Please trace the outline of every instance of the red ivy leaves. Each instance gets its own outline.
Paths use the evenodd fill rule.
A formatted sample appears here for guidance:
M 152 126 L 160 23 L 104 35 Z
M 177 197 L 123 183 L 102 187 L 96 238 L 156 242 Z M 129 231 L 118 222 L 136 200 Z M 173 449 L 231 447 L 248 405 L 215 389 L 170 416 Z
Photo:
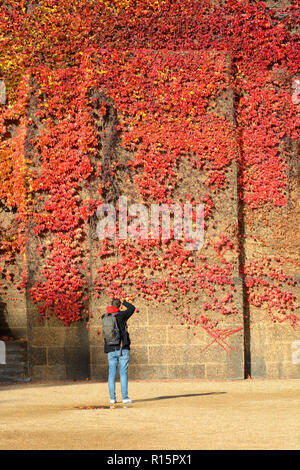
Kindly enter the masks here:
M 296 108 L 291 101 L 291 81 L 297 72 L 296 37 L 293 31 L 297 13 L 294 5 L 278 10 L 267 8 L 263 2 L 237 1 L 216 2 L 188 0 L 158 2 L 145 0 L 112 2 L 77 0 L 73 2 L 44 0 L 30 10 L 26 3 L 7 0 L 0 14 L 0 24 L 3 35 L 0 47 L 1 70 L 7 85 L 9 107 L 2 106 L 1 125 L 0 171 L 2 179 L 1 197 L 8 207 L 17 206 L 19 227 L 17 246 L 24 249 L 29 218 L 34 222 L 36 233 L 46 239 L 38 250 L 44 260 L 43 279 L 32 288 L 33 299 L 39 303 L 42 316 L 52 312 L 67 323 L 78 319 L 86 307 L 85 224 L 95 209 L 95 201 L 90 201 L 82 191 L 93 175 L 102 177 L 101 165 L 94 169 L 91 161 L 98 153 L 97 132 L 87 97 L 88 89 L 95 87 L 102 88 L 114 102 L 118 113 L 117 131 L 125 148 L 135 154 L 128 165 L 143 199 L 148 201 L 169 202 L 176 200 L 176 190 L 181 177 L 178 168 L 181 161 L 188 162 L 194 170 L 205 173 L 207 192 L 196 201 L 205 203 L 205 220 L 209 219 L 215 211 L 213 195 L 227 186 L 226 168 L 239 157 L 241 194 L 246 205 L 252 209 L 271 203 L 278 206 L 287 204 L 284 191 L 287 182 L 288 166 L 281 142 L 296 140 L 299 123 Z M 123 297 L 127 287 L 146 298 L 173 302 L 184 294 L 189 304 L 197 299 L 198 289 L 205 289 L 210 299 L 202 305 L 204 310 L 216 310 L 225 315 L 236 312 L 231 306 L 234 289 L 232 277 L 233 269 L 225 254 L 236 249 L 227 235 L 221 235 L 211 246 L 222 266 L 207 263 L 205 258 L 191 259 L 180 243 L 145 241 L 134 244 L 103 242 L 99 255 L 102 262 L 95 284 L 95 290 Z M 266 304 L 272 318 L 281 321 L 288 318 L 293 326 L 297 323 L 293 294 L 274 285 L 274 272 L 270 270 L 267 281 L 262 275 L 262 266 L 257 264 L 255 276 L 248 278 L 251 265 L 246 266 L 249 301 L 258 305 Z M 26 114 L 30 73 L 38 82 L 40 103 L 37 115 L 42 124 L 34 142 L 34 161 L 26 161 L 25 140 L 32 123 Z M 230 85 L 235 94 L 235 110 L 241 154 L 236 156 L 235 125 L 213 110 L 217 99 Z M 15 136 L 7 136 L 7 121 L 19 120 L 19 128 Z M 108 110 L 104 101 L 99 110 L 103 120 L 107 118 Z M 107 256 L 117 254 L 120 258 L 114 265 L 107 263 Z M 165 275 L 149 282 L 148 277 L 165 269 Z M 217 295 L 215 287 L 231 289 L 222 297 Z M 228 335 L 214 332 L 216 342 Z M 104 188 L 100 182 L 98 191 L 101 202 Z M 116 175 L 117 163 L 112 161 L 111 172 Z M 263 286 L 265 294 L 256 293 L 257 286 Z M 227 56 L 231 59 L 232 72 L 230 78 Z

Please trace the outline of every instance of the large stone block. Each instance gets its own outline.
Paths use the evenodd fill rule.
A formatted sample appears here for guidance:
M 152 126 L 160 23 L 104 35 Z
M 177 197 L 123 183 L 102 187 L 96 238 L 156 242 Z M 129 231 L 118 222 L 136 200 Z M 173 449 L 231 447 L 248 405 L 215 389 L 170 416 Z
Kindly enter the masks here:
M 130 351 L 130 363 L 133 364 L 148 364 L 149 362 L 149 356 L 148 351 L 149 347 L 147 346 L 134 346 Z
M 90 378 L 93 380 L 97 380 L 106 381 L 108 377 L 108 365 L 109 364 L 105 365 L 98 363 L 91 363 L 90 366 Z
M 90 364 L 96 364 L 94 363 L 104 364 L 102 363 L 106 364 L 107 360 L 107 355 L 104 351 L 104 347 L 102 346 L 91 346 L 90 349 Z
M 148 314 L 149 321 L 149 325 L 157 326 L 172 325 L 177 323 L 177 321 L 175 315 L 175 311 L 174 314 L 170 313 L 167 308 L 162 305 L 163 306 L 153 306 L 155 305 L 149 307 L 149 316 Z
M 85 326 L 84 324 L 74 324 L 73 326 L 65 327 L 65 334 L 64 345 L 65 347 L 80 348 L 85 348 L 88 350 L 89 345 L 88 336 L 88 331 Z
M 129 380 L 143 380 L 164 379 L 168 379 L 168 366 L 164 364 L 142 365 L 130 364 L 128 372 L 128 376 Z
M 66 379 L 81 380 L 89 378 L 90 374 L 89 363 L 89 352 L 85 348 L 71 347 L 64 347 L 64 361 L 66 372 Z
M 183 362 L 184 350 L 184 346 L 149 346 L 149 364 L 182 364 Z
M 50 365 L 52 366 L 44 365 L 38 365 L 32 366 L 31 371 L 31 379 L 34 380 L 62 380 L 66 379 L 66 370 L 65 366 L 60 364 L 55 364 L 57 365 Z
M 270 362 L 274 362 L 278 361 L 287 362 L 292 360 L 292 355 L 294 350 L 293 347 L 293 341 L 289 342 L 275 341 L 274 342 L 265 344 L 264 351 L 264 356 L 266 361 Z M 300 337 L 299 339 L 299 345 L 300 343 Z
M 261 356 L 251 356 L 251 377 L 254 378 L 263 378 L 267 377 L 267 369 L 265 359 L 263 354 L 259 355 Z
M 101 328 L 96 327 L 91 327 L 89 331 L 89 341 L 90 347 L 94 347 L 92 346 L 99 347 L 104 347 L 104 341 Z
M 292 378 L 290 379 L 300 378 L 300 363 L 296 364 L 295 364 L 291 361 L 284 361 L 272 362 L 266 361 L 266 376 L 269 378 L 281 379 L 282 378 Z
M 33 327 L 28 338 L 29 341 L 32 346 L 40 347 L 44 346 L 46 347 L 48 346 L 63 347 L 65 342 L 65 337 L 66 329 L 63 327 L 53 327 L 49 328 L 45 327 Z
M 216 362 L 208 362 L 210 363 L 205 363 L 205 378 L 210 379 L 240 379 L 244 378 L 243 375 L 237 374 L 236 374 L 235 370 L 229 369 L 227 364 L 226 363 Z
M 192 331 L 188 329 L 186 325 L 175 325 L 171 327 L 167 327 L 166 332 L 167 330 L 167 341 L 168 345 L 176 345 L 197 344 L 203 344 L 203 330 L 197 331 L 196 335 L 193 335 Z
M 29 345 L 28 354 L 28 359 L 32 367 L 36 366 L 37 365 L 43 365 L 47 364 L 47 351 L 45 347 L 37 347 Z
M 47 364 L 51 366 L 54 365 L 59 364 L 64 365 L 65 363 L 65 351 L 63 347 L 57 348 L 59 347 L 47 347 Z
M 167 341 L 166 328 L 162 326 L 155 326 L 157 325 L 149 326 L 131 326 L 129 331 L 132 344 L 133 348 L 138 345 L 161 345 L 166 344 Z
M 203 364 L 187 364 L 183 365 L 168 365 L 168 377 L 171 379 L 201 379 L 205 378 L 205 365 Z

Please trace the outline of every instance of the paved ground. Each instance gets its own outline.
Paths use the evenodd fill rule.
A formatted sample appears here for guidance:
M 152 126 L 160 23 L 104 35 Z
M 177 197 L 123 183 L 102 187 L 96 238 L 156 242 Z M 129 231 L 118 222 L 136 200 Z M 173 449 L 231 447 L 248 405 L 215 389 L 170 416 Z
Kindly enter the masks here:
M 0 449 L 47 449 L 51 450 L 58 449 L 154 450 L 207 449 L 272 449 L 300 449 L 300 380 L 195 381 L 133 381 L 129 383 L 130 396 L 136 401 L 125 409 L 120 403 L 110 409 L 108 399 L 107 384 L 102 382 L 65 382 L 10 385 L 0 385 Z M 117 393 L 121 389 L 117 382 Z

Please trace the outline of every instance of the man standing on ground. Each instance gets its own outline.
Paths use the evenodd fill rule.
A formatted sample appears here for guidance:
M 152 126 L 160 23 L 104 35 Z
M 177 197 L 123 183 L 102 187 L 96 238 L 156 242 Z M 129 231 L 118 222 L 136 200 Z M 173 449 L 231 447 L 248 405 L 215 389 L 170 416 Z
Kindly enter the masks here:
M 108 354 L 108 361 L 109 369 L 108 384 L 111 404 L 116 403 L 115 384 L 116 375 L 118 364 L 119 367 L 121 391 L 123 403 L 132 403 L 132 400 L 128 396 L 128 381 L 127 374 L 129 362 L 130 340 L 127 328 L 127 321 L 135 311 L 135 307 L 131 304 L 123 300 L 123 304 L 126 308 L 126 310 L 120 311 L 121 301 L 118 299 L 113 299 L 111 306 L 107 306 L 107 314 L 102 315 L 104 338 L 104 352 Z M 106 326 L 113 324 L 115 318 L 116 322 L 115 328 L 116 332 L 113 340 L 112 335 L 106 330 L 109 330 L 110 326 Z

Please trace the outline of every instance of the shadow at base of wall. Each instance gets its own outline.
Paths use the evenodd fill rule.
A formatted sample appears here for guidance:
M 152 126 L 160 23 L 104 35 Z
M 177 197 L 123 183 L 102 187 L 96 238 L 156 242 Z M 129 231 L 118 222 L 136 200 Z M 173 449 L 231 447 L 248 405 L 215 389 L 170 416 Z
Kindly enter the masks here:
M 11 329 L 10 329 L 8 324 L 7 321 L 7 308 L 6 303 L 2 302 L 2 300 L 0 300 L 0 338 L 5 337 L 12 339 L 13 338 Z

